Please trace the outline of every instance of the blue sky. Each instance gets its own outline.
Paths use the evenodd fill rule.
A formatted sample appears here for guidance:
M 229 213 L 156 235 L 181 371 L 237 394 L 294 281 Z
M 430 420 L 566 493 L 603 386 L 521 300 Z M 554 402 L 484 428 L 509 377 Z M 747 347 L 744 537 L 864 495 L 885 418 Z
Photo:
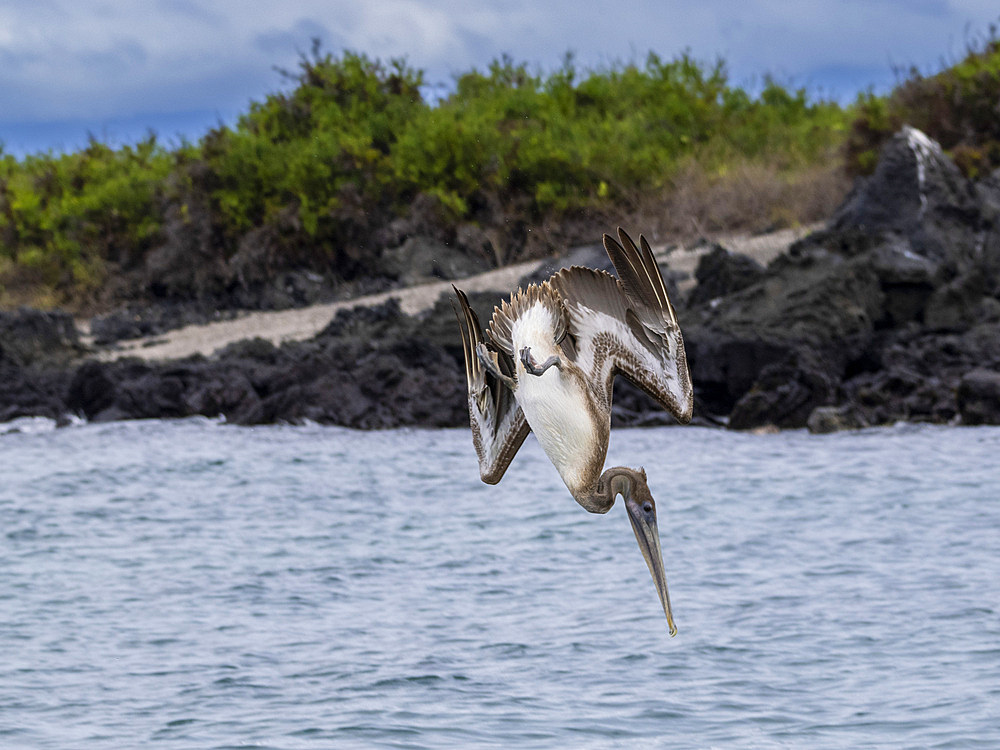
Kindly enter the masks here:
M 253 101 L 287 85 L 274 67 L 292 68 L 317 36 L 329 51 L 349 49 L 380 57 L 406 56 L 411 65 L 425 70 L 428 82 L 446 88 L 455 74 L 486 65 L 504 52 L 543 71 L 557 67 L 568 50 L 581 66 L 596 67 L 622 61 L 642 60 L 651 49 L 667 59 L 686 49 L 701 60 L 726 59 L 733 82 L 753 86 L 766 73 L 819 94 L 848 101 L 862 89 L 887 90 L 894 80 L 893 68 L 914 65 L 927 72 L 960 57 L 969 39 L 985 33 L 1000 16 L 997 3 L 974 0 L 721 0 L 677 1 L 484 0 L 475 3 L 452 0 L 288 0 L 268 4 L 245 0 L 0 0 L 0 139 L 7 153 L 71 150 L 85 144 L 89 133 L 114 144 L 133 141 L 152 130 L 168 143 L 182 135 L 194 141 L 220 121 L 230 123 Z

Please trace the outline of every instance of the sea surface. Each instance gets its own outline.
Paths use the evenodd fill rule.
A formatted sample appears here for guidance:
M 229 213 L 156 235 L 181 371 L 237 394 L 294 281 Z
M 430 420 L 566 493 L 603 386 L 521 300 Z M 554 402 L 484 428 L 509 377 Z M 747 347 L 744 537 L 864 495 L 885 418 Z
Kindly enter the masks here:
M 0 427 L 0 747 L 7 748 L 689 748 L 1000 748 L 1000 429 L 905 426 L 815 437 L 803 432 L 757 435 L 685 427 L 616 431 L 608 464 L 644 465 L 657 503 L 661 540 L 679 635 L 672 638 L 620 501 L 607 516 L 590 515 L 577 506 L 531 437 L 499 486 L 480 483 L 468 430 L 361 432 L 312 425 L 241 428 L 207 420 L 149 421 L 55 428 L 48 421 L 26 420 Z

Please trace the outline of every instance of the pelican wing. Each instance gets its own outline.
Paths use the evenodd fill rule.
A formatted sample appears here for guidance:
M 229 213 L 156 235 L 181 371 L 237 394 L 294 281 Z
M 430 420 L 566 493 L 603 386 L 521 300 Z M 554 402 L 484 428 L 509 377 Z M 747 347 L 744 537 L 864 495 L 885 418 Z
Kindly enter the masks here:
M 478 456 L 482 481 L 491 484 L 498 483 L 530 430 L 527 422 L 511 391 L 501 380 L 486 369 L 476 352 L 478 346 L 484 342 L 478 318 L 472 309 L 465 294 L 456 288 L 461 312 L 459 323 L 461 328 L 468 389 L 468 402 L 474 446 Z M 490 354 L 499 371 L 511 377 L 515 371 L 513 360 L 504 352 L 488 347 Z
M 619 276 L 618 280 L 606 272 L 580 267 L 565 269 L 555 274 L 549 281 L 559 293 L 569 315 L 569 331 L 576 346 L 576 362 L 605 404 L 610 409 L 614 376 L 622 374 L 658 401 L 681 422 L 688 422 L 692 415 L 693 395 L 681 331 L 655 259 L 645 238 L 640 237 L 640 249 L 623 230 L 618 229 L 620 242 L 604 234 L 604 244 Z

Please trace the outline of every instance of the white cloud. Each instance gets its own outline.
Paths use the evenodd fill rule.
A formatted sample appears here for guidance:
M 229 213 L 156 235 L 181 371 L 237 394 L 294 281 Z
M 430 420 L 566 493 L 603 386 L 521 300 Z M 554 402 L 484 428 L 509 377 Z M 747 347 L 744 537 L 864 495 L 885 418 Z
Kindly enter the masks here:
M 284 84 L 273 67 L 293 68 L 316 36 L 333 52 L 347 48 L 383 58 L 402 56 L 426 71 L 430 83 L 449 81 L 452 74 L 483 67 L 503 53 L 550 70 L 558 65 L 567 50 L 574 51 L 581 66 L 599 66 L 623 60 L 642 60 L 650 49 L 668 58 L 688 47 L 700 60 L 724 56 L 737 83 L 770 72 L 800 84 L 861 86 L 889 78 L 892 64 L 930 68 L 940 59 L 960 55 L 970 31 L 981 34 L 998 13 L 993 3 L 976 0 L 749 0 L 735 4 L 728 0 L 608 2 L 494 0 L 475 2 L 448 0 L 286 0 L 281 3 L 249 3 L 244 0 L 121 0 L 13 0 L 0 4 L 0 123 L 116 118 L 184 111 L 237 112 Z

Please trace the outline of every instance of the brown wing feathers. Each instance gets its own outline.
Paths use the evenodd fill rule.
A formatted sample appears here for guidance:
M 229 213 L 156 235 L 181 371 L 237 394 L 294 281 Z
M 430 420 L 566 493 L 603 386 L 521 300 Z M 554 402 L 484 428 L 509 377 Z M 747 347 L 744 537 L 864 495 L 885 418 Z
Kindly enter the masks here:
M 618 231 L 620 243 L 606 233 L 603 237 L 604 246 L 614 265 L 627 296 L 634 302 L 662 312 L 667 323 L 674 328 L 678 327 L 676 317 L 668 296 L 665 285 L 654 256 L 645 237 L 640 236 L 641 248 L 637 247 L 629 235 L 619 226 Z
M 603 390 L 606 398 L 611 398 L 611 383 L 616 372 L 626 376 L 665 406 L 682 422 L 689 421 L 691 405 L 690 380 L 679 326 L 662 277 L 648 242 L 642 236 L 638 247 L 623 230 L 618 229 L 620 243 L 608 235 L 604 235 L 604 244 L 618 274 L 618 280 L 606 273 L 578 267 L 561 270 L 549 281 L 563 297 L 566 305 L 573 313 L 571 332 L 589 354 L 589 378 L 608 378 Z M 612 348 L 614 369 L 605 369 L 609 329 L 594 328 L 595 321 L 587 322 L 587 310 L 607 315 L 622 325 L 618 332 L 626 337 L 617 339 L 621 348 Z
M 477 316 L 471 307 L 465 293 L 453 286 L 455 292 L 459 299 L 463 315 L 459 317 L 468 390 L 475 398 L 480 411 L 485 414 L 490 406 L 488 389 L 484 388 L 485 384 L 485 371 L 476 353 L 476 347 L 481 341 L 481 330 Z
M 481 477 L 485 483 L 494 484 L 499 482 L 530 429 L 510 390 L 484 367 L 476 351 L 477 345 L 483 342 L 479 321 L 464 292 L 454 288 L 462 310 L 459 316 L 468 389 L 470 418 L 474 444 L 479 460 Z M 510 376 L 514 373 L 513 361 L 503 352 L 492 351 L 495 363 L 502 374 Z

